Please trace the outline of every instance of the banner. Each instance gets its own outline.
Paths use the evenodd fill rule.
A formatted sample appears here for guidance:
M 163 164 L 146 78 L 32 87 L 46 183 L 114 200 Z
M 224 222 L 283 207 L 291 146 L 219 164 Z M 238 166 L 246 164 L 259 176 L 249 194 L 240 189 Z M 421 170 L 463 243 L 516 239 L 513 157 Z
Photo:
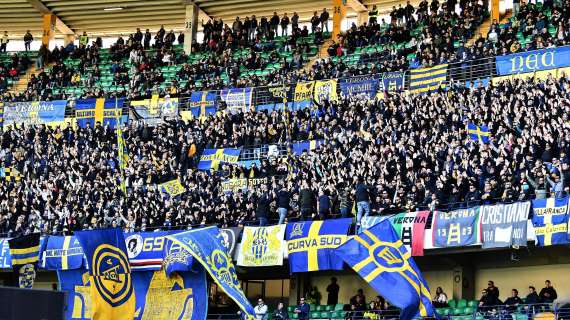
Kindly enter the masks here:
M 531 202 L 527 201 L 510 204 L 484 205 L 480 208 L 482 239 L 482 248 L 488 248 L 515 247 L 526 246 L 527 242 L 527 225 Z
M 410 70 L 410 93 L 424 93 L 446 87 L 447 71 L 448 64 L 443 64 L 428 68 L 415 69 Z
M 312 221 L 291 223 L 287 224 L 286 235 L 290 272 L 303 272 L 325 270 L 343 270 L 343 265 L 342 260 L 337 257 L 334 250 L 346 241 L 349 228 L 352 222 L 351 218 L 335 219 L 321 221 Z
M 4 118 L 4 103 L 2 102 L 0 102 L 0 128 L 3 128 Z
M 122 110 L 124 99 L 119 99 L 109 98 L 110 99 L 101 98 L 94 99 L 80 100 L 77 101 L 75 107 L 75 114 L 78 127 L 84 128 L 88 126 L 94 127 L 96 123 L 100 123 L 103 126 L 108 126 L 115 129 L 115 127 L 118 117 L 123 124 L 129 116 L 122 116 Z
M 435 310 L 431 302 L 431 295 L 427 284 L 410 254 L 399 238 L 389 221 L 384 221 L 355 236 L 336 250 L 337 255 L 353 269 L 374 289 L 392 304 L 402 310 L 399 319 L 410 320 L 419 317 L 428 317 L 435 318 Z
M 237 245 L 243 230 L 243 227 L 230 227 L 232 228 L 228 228 L 220 229 L 220 234 L 222 238 L 222 243 L 223 245 L 226 249 L 229 255 L 232 257 L 234 256 Z
M 40 251 L 41 247 L 40 242 L 40 233 L 33 233 L 16 238 L 9 239 L 9 246 L 12 266 L 14 271 L 18 276 L 18 284 L 20 288 L 32 289 L 36 274 L 37 264 L 39 260 Z
M 405 74 L 402 72 L 384 72 L 382 75 L 382 83 L 381 81 L 382 86 L 381 91 L 392 92 L 402 90 L 404 87 L 404 78 Z
M 134 318 L 138 320 L 171 319 L 186 319 L 201 320 L 205 319 L 208 304 L 205 272 L 201 269 L 194 272 L 175 273 L 170 277 L 166 277 L 164 271 L 149 271 L 133 273 L 133 284 L 136 298 Z M 91 286 L 89 274 L 85 269 L 77 269 L 57 272 L 61 290 L 67 292 L 67 306 L 65 313 L 65 319 L 82 320 L 91 319 L 92 309 L 92 302 L 90 294 Z
M 241 190 L 243 191 L 247 190 L 248 186 L 248 179 L 246 178 L 232 178 L 221 182 L 221 188 L 223 192 L 228 193 L 235 193 Z
M 360 227 L 358 230 L 358 233 L 362 232 L 367 229 L 385 220 L 391 218 L 389 217 L 391 216 L 388 215 L 384 216 L 365 216 L 361 218 L 361 222 Z
M 468 123 L 467 129 L 468 133 L 469 134 L 472 141 L 476 142 L 485 143 L 485 144 L 490 142 L 491 133 L 486 125 L 478 126 L 473 123 Z
M 425 226 L 430 213 L 429 211 L 421 211 L 417 212 L 401 213 L 391 217 L 390 220 L 397 234 L 412 256 L 423 256 L 424 252 L 424 240 Z
M 315 82 L 309 82 L 305 83 L 297 83 L 295 87 L 294 100 L 295 109 L 304 109 L 308 107 L 312 106 L 313 97 Z
M 163 123 L 163 117 L 176 117 L 178 114 L 178 98 L 171 98 L 168 96 L 160 99 L 158 95 L 153 95 L 151 99 L 148 99 L 136 101 L 131 101 L 130 104 L 136 116 L 146 123 L 153 126 Z
M 159 189 L 161 193 L 169 195 L 171 198 L 177 196 L 186 192 L 185 188 L 181 183 L 179 179 L 179 178 L 166 182 L 161 184 L 159 184 Z
M 317 104 L 321 105 L 326 101 L 338 101 L 337 91 L 336 93 L 337 87 L 337 80 L 329 80 L 323 81 L 319 80 L 314 82 L 314 100 Z
M 19 124 L 33 125 L 44 124 L 48 126 L 62 126 L 65 122 L 65 111 L 67 103 L 67 100 L 54 100 L 56 101 L 42 102 L 22 102 L 4 103 L 3 120 L 4 125 L 21 125 Z
M 41 262 L 40 264 L 43 269 L 52 270 L 61 270 L 78 269 L 84 267 L 84 253 L 78 240 L 73 236 L 48 236 L 46 242 L 45 248 L 41 253 Z
M 253 318 L 255 314 L 254 310 L 250 303 L 242 291 L 232 260 L 225 249 L 222 241 L 223 239 L 217 227 L 210 227 L 202 228 L 167 236 L 168 239 L 178 244 L 206 269 L 217 285 L 240 307 L 241 311 L 245 313 L 246 318 Z
M 340 79 L 339 84 L 340 90 L 342 95 L 347 96 L 359 95 L 364 94 L 370 98 L 374 98 L 378 90 L 379 80 L 376 75 L 367 75 L 365 76 L 360 76 L 348 78 Z
M 132 271 L 139 271 L 160 270 L 163 262 L 165 241 L 165 236 L 172 233 L 171 231 L 160 231 L 156 232 L 146 232 L 126 233 L 124 234 L 126 247 L 129 261 Z
M 197 118 L 215 115 L 218 108 L 218 95 L 216 91 L 199 91 L 197 92 L 192 92 L 190 98 L 188 102 L 189 113 L 188 115 L 188 111 L 181 111 L 180 113 L 183 120 L 189 120 L 192 118 Z
M 241 250 L 238 252 L 237 265 L 242 266 L 254 267 L 265 266 L 281 266 L 283 263 L 283 258 L 285 225 L 280 225 L 265 227 L 245 227 L 243 233 L 241 245 Z
M 202 170 L 212 170 L 210 169 L 218 170 L 219 164 L 222 163 L 237 163 L 239 158 L 240 153 L 240 149 L 223 148 L 221 149 L 204 149 L 199 161 L 197 169 Z
M 135 311 L 135 294 L 133 288 L 133 282 L 123 234 L 122 230 L 118 228 L 112 229 L 104 229 L 85 231 L 76 231 L 75 235 L 83 248 L 89 268 L 92 319 L 96 320 L 111 319 L 133 319 Z
M 9 239 L 5 238 L 1 238 L 3 239 L 0 239 L 0 269 L 8 269 L 12 268 L 11 257 L 9 247 Z
M 532 201 L 533 209 L 533 213 L 532 221 L 538 246 L 546 246 L 562 244 L 567 244 L 569 241 L 567 232 L 568 228 L 568 207 L 570 196 L 562 198 L 537 199 Z
M 260 111 L 267 110 L 271 111 L 284 109 L 283 103 L 285 99 L 292 101 L 292 87 L 288 85 L 276 85 L 272 86 L 257 87 L 255 90 L 256 100 L 256 111 Z M 285 109 L 292 109 L 292 103 L 290 101 Z
M 433 246 L 438 248 L 467 246 L 476 244 L 480 242 L 479 215 L 480 207 L 473 207 L 466 209 L 462 209 L 449 212 L 434 212 L 432 227 L 433 235 L 432 234 Z
M 544 70 L 553 69 L 570 66 L 570 46 L 564 46 L 562 47 L 558 47 L 524 52 L 501 56 L 496 56 L 496 70 L 498 75 L 506 75 L 539 71 Z
M 253 106 L 252 100 L 253 88 L 250 87 L 246 88 L 242 88 L 222 90 L 220 94 L 220 99 L 226 103 L 227 111 L 234 113 L 237 111 L 247 112 L 252 110 Z

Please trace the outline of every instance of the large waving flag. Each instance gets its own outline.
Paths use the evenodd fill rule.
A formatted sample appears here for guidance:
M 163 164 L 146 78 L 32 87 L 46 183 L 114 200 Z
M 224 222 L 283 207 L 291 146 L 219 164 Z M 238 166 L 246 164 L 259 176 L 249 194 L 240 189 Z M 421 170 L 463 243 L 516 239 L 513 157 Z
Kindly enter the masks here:
M 343 262 L 336 256 L 335 249 L 347 240 L 347 233 L 352 221 L 351 217 L 344 219 L 334 219 L 322 221 L 312 221 L 291 223 L 287 224 L 286 235 L 289 262 L 291 272 L 303 272 L 325 270 L 343 270 Z
M 472 123 L 468 123 L 468 132 L 470 136 L 473 141 L 478 141 L 486 144 L 490 142 L 490 133 L 488 128 L 486 125 L 478 126 Z
M 237 163 L 238 161 L 241 150 L 240 149 L 226 148 L 220 149 L 204 149 L 199 161 L 198 166 L 198 170 L 212 170 L 210 169 L 218 170 L 219 164 L 222 163 Z
M 119 320 L 126 319 L 133 319 L 135 314 L 135 306 L 136 300 L 133 285 L 130 266 L 123 234 L 122 229 L 115 228 L 113 229 L 107 229 L 75 232 L 75 235 L 80 243 L 86 256 L 89 267 L 91 300 L 92 302 L 92 320 L 115 319 Z
M 379 293 L 386 298 L 389 302 L 402 310 L 400 317 L 405 320 L 412 319 L 419 316 L 424 317 L 432 317 L 436 315 L 431 302 L 431 296 L 427 285 L 413 259 L 395 231 L 389 220 L 385 220 L 357 235 L 336 250 L 337 254 L 348 264 Z
M 425 93 L 436 90 L 440 88 L 445 88 L 447 83 L 447 74 L 448 64 L 441 64 L 432 67 L 410 70 L 410 83 L 409 88 L 411 93 Z
M 532 221 L 534 228 L 537 242 L 539 246 L 548 246 L 553 245 L 566 244 L 570 242 L 568 236 L 568 212 L 570 201 L 570 196 L 565 196 L 567 197 L 560 198 L 536 199 L 532 201 L 533 211 Z
M 77 269 L 82 267 L 84 263 L 84 257 L 83 250 L 76 237 L 72 236 L 49 236 L 47 239 L 47 243 L 41 255 L 41 265 L 43 269 L 52 270 L 64 270 Z
M 226 294 L 233 299 L 243 312 L 250 318 L 255 318 L 254 310 L 241 289 L 232 260 L 223 244 L 223 237 L 217 227 L 213 226 L 166 236 L 166 238 L 180 245 L 182 249 L 188 251 L 192 256 L 194 260 L 199 262 L 208 272 L 219 287 L 223 289 Z

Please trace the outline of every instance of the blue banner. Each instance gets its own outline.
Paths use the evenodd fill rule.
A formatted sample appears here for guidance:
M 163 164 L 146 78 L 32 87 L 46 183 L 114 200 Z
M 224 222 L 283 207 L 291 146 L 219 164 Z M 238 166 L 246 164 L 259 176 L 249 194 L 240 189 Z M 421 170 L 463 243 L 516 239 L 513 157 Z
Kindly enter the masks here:
M 122 109 L 124 100 L 123 98 L 117 99 L 111 98 L 107 99 L 103 98 L 80 100 L 76 101 L 75 109 L 76 109 L 75 113 L 77 125 L 82 128 L 89 126 L 94 127 L 96 123 L 113 128 L 115 127 L 118 118 L 121 123 L 125 123 L 128 119 L 128 116 L 122 116 Z
M 10 251 L 9 249 L 9 245 L 8 238 L 3 238 L 1 239 L 0 240 L 0 269 L 8 269 L 12 268 Z
M 321 139 L 319 140 L 303 141 L 291 144 L 291 150 L 294 155 L 299 156 L 303 154 L 303 152 L 307 152 L 315 150 L 321 145 L 325 142 Z
M 556 198 L 538 199 L 532 201 L 533 209 L 533 214 L 532 221 L 534 228 L 537 242 L 539 246 L 546 246 L 564 244 L 570 243 L 567 232 L 568 228 L 568 211 L 570 196 L 557 199 Z
M 137 271 L 160 270 L 162 265 L 164 253 L 164 248 L 166 240 L 165 236 L 174 232 L 162 231 L 158 232 L 148 232 L 126 233 L 124 234 L 127 251 L 132 271 Z
M 209 116 L 215 114 L 218 108 L 217 91 L 200 91 L 198 92 L 192 92 L 190 98 L 188 102 L 188 106 L 194 118 Z
M 565 47 L 560 47 L 537 50 L 496 57 L 496 70 L 498 75 L 507 75 L 553 69 L 570 66 L 570 46 L 563 46 Z
M 206 279 L 205 271 L 201 268 L 199 270 L 174 274 L 168 278 L 163 271 L 151 271 L 137 272 L 133 274 L 133 283 L 136 299 L 134 319 L 185 319 L 202 320 L 206 318 L 208 302 L 207 300 Z M 91 282 L 88 271 L 84 269 L 57 271 L 60 286 L 60 290 L 67 292 L 67 301 L 64 319 L 83 320 L 91 319 L 93 305 L 90 298 Z
M 218 170 L 219 164 L 222 163 L 237 163 L 241 152 L 240 149 L 223 148 L 221 149 L 204 149 L 199 161 L 197 169 L 202 170 L 212 170 L 210 169 Z
M 377 92 L 378 88 L 379 80 L 376 75 L 367 75 L 341 79 L 339 81 L 339 85 L 341 93 L 345 96 L 349 96 L 362 94 L 366 95 L 371 98 L 374 98 Z
M 441 248 L 446 247 L 457 247 L 473 245 L 479 243 L 481 238 L 480 229 L 480 221 L 479 217 L 480 207 L 472 207 L 474 208 L 463 209 L 447 212 L 443 212 L 435 211 L 432 225 L 433 237 L 433 246 Z
M 325 270 L 343 270 L 343 261 L 337 257 L 335 253 L 335 249 L 346 241 L 349 228 L 352 222 L 351 218 L 344 219 L 334 219 L 322 221 L 312 221 L 291 223 L 287 224 L 286 235 L 289 262 L 291 272 L 303 272 Z
M 28 125 L 43 124 L 50 126 L 54 126 L 63 125 L 65 122 L 65 112 L 67 101 L 65 100 L 55 100 L 57 101 L 41 102 L 25 102 L 5 103 L 4 106 L 3 119 L 4 125 L 15 125 L 24 124 Z
M 246 112 L 252 110 L 252 106 L 253 88 L 249 87 L 247 88 L 243 88 L 222 90 L 220 94 L 221 100 L 225 102 L 228 111 L 233 113 L 239 110 Z
M 410 254 L 389 221 L 386 220 L 357 235 L 336 250 L 336 253 L 368 283 L 392 304 L 401 309 L 400 319 L 409 320 L 418 317 L 435 317 L 435 310 L 431 302 L 431 295 L 427 284 Z
M 382 74 L 382 86 L 381 91 L 391 92 L 395 91 L 402 90 L 404 86 L 404 73 L 402 72 L 386 72 Z
M 84 264 L 84 256 L 83 251 L 79 242 L 74 236 L 48 236 L 46 242 L 45 248 L 41 253 L 41 268 L 49 270 L 65 270 L 82 268 Z
M 190 271 L 194 265 L 194 261 L 192 255 L 186 250 L 181 247 L 178 243 L 166 238 L 166 244 L 164 248 L 163 257 L 164 255 L 163 266 L 164 270 L 169 277 L 172 273 Z
M 241 288 L 232 259 L 225 248 L 223 242 L 223 238 L 218 228 L 214 226 L 183 232 L 173 235 L 168 235 L 167 238 L 178 244 L 192 255 L 194 259 L 200 263 L 208 272 L 216 283 L 240 308 L 247 316 L 253 318 L 255 314 L 254 310 Z

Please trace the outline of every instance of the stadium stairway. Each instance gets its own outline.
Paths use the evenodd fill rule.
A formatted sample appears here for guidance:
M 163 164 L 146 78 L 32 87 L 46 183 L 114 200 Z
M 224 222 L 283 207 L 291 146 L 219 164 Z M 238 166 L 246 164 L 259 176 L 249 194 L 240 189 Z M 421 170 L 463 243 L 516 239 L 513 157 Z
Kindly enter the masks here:
M 315 64 L 317 60 L 322 59 L 328 57 L 328 53 L 327 51 L 329 47 L 334 42 L 332 39 L 328 39 L 324 41 L 324 42 L 320 47 L 317 55 L 313 57 L 305 64 L 304 69 L 304 70 L 308 72 L 308 71 L 312 70 L 313 65 Z
M 492 22 L 492 18 L 489 16 L 477 29 L 474 33 L 474 35 L 467 43 L 468 46 L 471 46 L 475 42 L 478 37 L 479 34 L 482 34 L 483 38 L 486 38 L 491 26 Z M 508 10 L 501 18 L 499 22 L 501 24 L 507 23 L 512 15 L 512 11 Z
M 38 70 L 37 70 L 35 62 L 35 60 L 26 71 L 25 74 L 19 76 L 19 80 L 13 84 L 9 91 L 10 92 L 16 94 L 25 91 L 27 88 L 28 82 L 31 76 L 31 75 L 36 74 Z

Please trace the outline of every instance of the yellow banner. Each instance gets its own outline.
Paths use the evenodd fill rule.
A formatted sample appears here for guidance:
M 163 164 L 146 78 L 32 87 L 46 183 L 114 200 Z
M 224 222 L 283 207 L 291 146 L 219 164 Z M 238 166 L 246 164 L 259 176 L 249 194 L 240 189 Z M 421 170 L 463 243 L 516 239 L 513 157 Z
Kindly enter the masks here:
M 223 192 L 238 192 L 236 191 L 247 189 L 248 183 L 248 182 L 247 178 L 233 178 L 235 179 L 230 179 L 225 181 L 221 183 L 221 187 Z
M 304 101 L 309 101 L 313 99 L 313 95 L 315 82 L 313 80 L 312 82 L 302 83 L 297 83 L 295 90 L 294 100 L 295 102 Z
M 237 265 L 253 267 L 260 266 L 279 266 L 283 265 L 284 237 L 285 229 L 286 225 L 281 225 L 266 227 L 245 227 L 242 238 L 242 247 L 238 254 Z
M 318 104 L 322 104 L 325 100 L 332 101 L 338 101 L 337 88 L 337 80 L 327 80 L 325 81 L 316 81 L 314 87 L 314 99 Z
M 167 193 L 169 196 L 174 197 L 183 193 L 186 191 L 185 187 L 181 184 L 180 180 L 178 178 L 173 180 L 172 180 L 159 185 L 159 190 L 164 193 Z

